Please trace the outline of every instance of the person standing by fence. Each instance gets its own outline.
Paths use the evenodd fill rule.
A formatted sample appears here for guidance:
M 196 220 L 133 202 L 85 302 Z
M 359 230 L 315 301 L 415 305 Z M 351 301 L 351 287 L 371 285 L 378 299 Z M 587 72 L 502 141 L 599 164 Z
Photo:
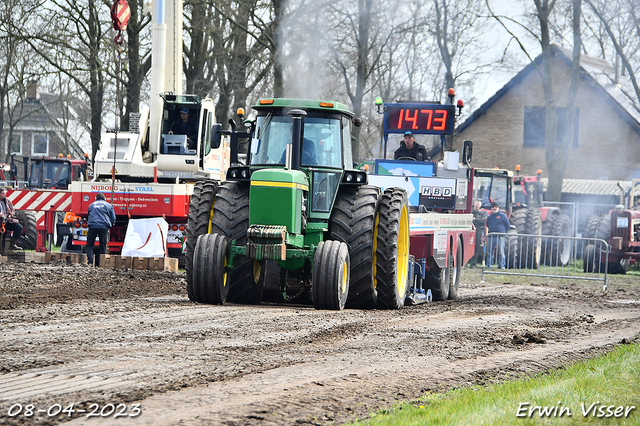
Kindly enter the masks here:
M 98 267 L 100 262 L 100 255 L 106 253 L 108 233 L 109 229 L 115 225 L 116 219 L 115 212 L 113 206 L 107 202 L 105 196 L 101 193 L 97 193 L 95 199 L 95 201 L 89 205 L 88 212 L 88 226 L 86 250 L 88 262 L 90 266 L 94 263 L 94 247 L 96 236 L 99 240 L 98 254 L 95 258 L 95 266 Z
M 507 233 L 510 227 L 510 223 L 505 213 L 501 212 L 498 204 L 494 201 L 491 205 L 491 213 L 487 218 L 486 222 L 488 234 L 495 233 Z M 505 239 L 504 235 L 488 235 L 487 248 L 487 267 L 491 267 L 494 259 L 494 249 L 497 250 L 498 263 L 499 269 L 505 269 Z

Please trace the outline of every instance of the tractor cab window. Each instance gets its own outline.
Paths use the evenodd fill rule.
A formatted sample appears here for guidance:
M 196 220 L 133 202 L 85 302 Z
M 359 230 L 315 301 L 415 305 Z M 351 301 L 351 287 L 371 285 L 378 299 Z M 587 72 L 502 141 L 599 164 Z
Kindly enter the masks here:
M 495 201 L 499 204 L 501 209 L 506 210 L 507 206 L 507 202 L 508 188 L 506 179 L 494 176 L 478 176 L 476 179 L 475 186 L 477 189 L 476 199 L 481 200 L 483 209 L 489 210 L 491 207 L 491 203 Z
M 342 161 L 341 125 L 339 120 L 326 118 L 312 117 L 305 117 L 303 129 L 302 166 L 342 168 Z M 258 117 L 257 122 L 256 137 L 252 143 L 250 164 L 285 164 L 286 152 L 287 145 L 292 143 L 293 120 L 291 116 L 276 116 L 269 115 Z
M 304 123 L 304 135 L 302 165 L 338 168 L 342 167 L 341 122 L 336 119 L 310 117 L 306 117 Z M 306 144 L 311 144 L 310 148 L 306 148 Z M 305 156 L 305 149 L 310 153 Z M 314 147 L 316 152 L 311 152 Z
M 184 104 L 165 104 L 162 125 L 162 131 L 161 154 L 195 155 L 197 147 L 200 110 L 200 105 Z
M 251 164 L 284 164 L 283 152 L 286 150 L 286 145 L 291 143 L 292 137 L 292 126 L 293 122 L 291 116 L 274 116 L 270 114 L 266 116 L 261 116 L 257 118 L 256 135 L 251 147 Z
M 339 186 L 341 175 L 339 172 L 322 172 L 314 171 L 312 179 L 312 197 L 311 210 L 315 212 L 330 212 L 334 198 Z

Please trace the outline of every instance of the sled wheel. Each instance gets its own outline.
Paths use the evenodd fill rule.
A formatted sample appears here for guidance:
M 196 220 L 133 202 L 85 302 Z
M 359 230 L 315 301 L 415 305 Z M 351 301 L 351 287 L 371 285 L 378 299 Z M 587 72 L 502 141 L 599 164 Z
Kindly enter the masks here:
M 225 304 L 229 290 L 228 275 L 226 270 L 228 245 L 225 237 L 218 234 L 205 234 L 198 237 L 194 252 L 193 261 L 194 273 L 192 279 L 194 300 L 201 303 L 214 304 Z
M 432 293 L 432 297 L 434 301 L 440 301 L 447 300 L 449 293 L 449 273 L 447 268 L 440 268 L 436 267 L 435 269 L 426 271 L 425 283 L 426 289 L 430 289 Z
M 462 271 L 463 255 L 462 246 L 462 242 L 458 241 L 455 257 L 455 266 L 454 264 L 453 247 L 450 248 L 449 268 L 450 274 L 448 299 L 453 300 L 458 299 L 458 291 L 461 278 Z
M 312 282 L 312 293 L 314 308 L 319 309 L 342 310 L 346 303 L 349 289 L 350 267 L 350 261 L 347 244 L 342 242 L 334 241 L 323 241 L 319 243 L 314 256 Z
M 408 289 L 409 249 L 409 215 L 408 198 L 405 190 L 400 188 L 389 188 L 384 191 L 380 198 L 376 226 L 376 235 L 374 273 L 374 281 L 377 292 L 377 307 L 383 309 L 399 309 L 403 307 Z

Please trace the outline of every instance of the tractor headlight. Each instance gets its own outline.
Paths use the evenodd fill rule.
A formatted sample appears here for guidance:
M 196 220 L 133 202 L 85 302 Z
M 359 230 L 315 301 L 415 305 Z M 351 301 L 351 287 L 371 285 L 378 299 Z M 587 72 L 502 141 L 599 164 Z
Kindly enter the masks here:
M 353 175 L 351 173 L 347 173 L 346 178 L 345 177 L 346 182 L 351 182 L 353 179 Z
M 364 178 L 363 174 L 361 174 L 359 173 L 356 178 L 356 182 L 360 183 L 364 182 Z

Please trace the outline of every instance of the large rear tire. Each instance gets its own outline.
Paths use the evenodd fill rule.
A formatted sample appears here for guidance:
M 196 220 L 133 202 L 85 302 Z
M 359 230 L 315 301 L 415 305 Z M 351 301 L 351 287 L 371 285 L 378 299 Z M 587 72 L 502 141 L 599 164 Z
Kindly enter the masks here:
M 37 240 L 37 220 L 35 211 L 25 210 L 20 210 L 15 212 L 15 217 L 23 227 L 23 235 L 18 237 L 22 237 L 21 245 L 25 249 L 32 250 L 36 250 Z
M 356 188 L 348 187 L 341 188 L 337 195 L 331 215 L 329 225 L 330 239 L 346 243 L 348 245 L 351 265 L 349 294 L 346 305 L 349 308 L 372 309 L 376 307 L 377 297 L 377 290 L 375 286 L 373 273 L 374 267 L 374 233 L 377 210 L 377 204 L 380 192 L 379 188 L 371 186 L 361 186 Z
M 403 307 L 409 286 L 408 272 L 409 268 L 409 211 L 408 198 L 405 190 L 400 188 L 389 188 L 380 196 L 377 218 L 375 245 L 375 261 L 374 278 L 377 291 L 377 307 L 383 309 L 399 309 Z
M 313 264 L 312 287 L 312 293 L 314 308 L 319 309 L 342 310 L 346 303 L 349 290 L 350 260 L 349 258 L 348 247 L 346 243 L 331 240 L 320 242 L 315 252 Z
M 219 185 L 212 208 L 212 213 L 209 225 L 209 233 L 217 233 L 226 237 L 227 241 L 235 240 L 237 245 L 241 246 L 245 245 L 247 240 L 246 236 L 249 224 L 249 187 L 246 183 L 229 181 L 225 181 Z M 229 302 L 248 304 L 259 304 L 262 297 L 264 280 L 261 261 L 249 259 L 245 256 L 236 256 L 233 261 L 233 268 L 227 276 L 230 284 L 228 298 Z
M 462 242 L 458 241 L 457 248 L 455 252 L 455 260 L 453 254 L 453 247 L 450 247 L 450 251 L 449 268 L 450 272 L 448 300 L 454 300 L 458 299 L 458 294 L 459 286 L 461 278 L 462 270 L 463 257 Z
M 218 187 L 218 182 L 211 180 L 197 181 L 191 196 L 188 216 L 185 251 L 185 266 L 188 296 L 190 300 L 194 300 L 193 287 L 193 273 L 194 275 L 193 258 L 196 244 L 199 236 L 208 233 L 213 201 Z
M 225 304 L 229 290 L 228 279 L 228 275 L 226 270 L 228 251 L 228 245 L 225 237 L 218 234 L 205 234 L 199 236 L 196 245 L 194 252 L 193 261 L 194 273 L 192 278 L 194 300 L 197 302 L 211 304 Z

